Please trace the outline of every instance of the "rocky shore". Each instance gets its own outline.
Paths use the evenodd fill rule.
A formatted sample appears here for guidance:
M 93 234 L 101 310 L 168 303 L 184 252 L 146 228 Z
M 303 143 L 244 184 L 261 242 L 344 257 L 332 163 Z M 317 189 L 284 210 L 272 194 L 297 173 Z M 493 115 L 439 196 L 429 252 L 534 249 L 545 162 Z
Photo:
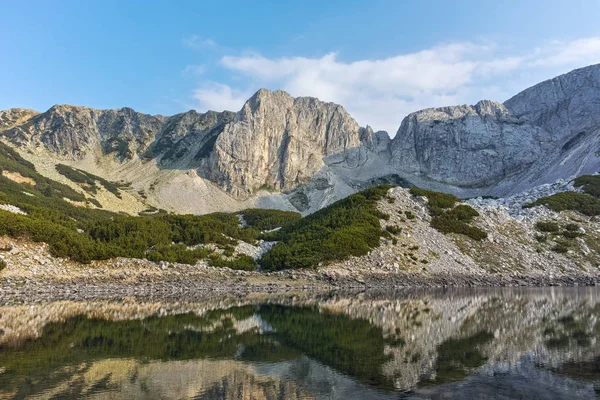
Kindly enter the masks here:
M 578 275 L 524 274 L 491 274 L 480 271 L 468 273 L 463 271 L 427 273 L 423 271 L 388 269 L 384 267 L 375 268 L 367 266 L 353 270 L 343 266 L 361 259 L 348 260 L 345 264 L 312 270 L 296 270 L 273 272 L 250 272 L 211 267 L 203 264 L 192 266 L 181 264 L 158 264 L 144 260 L 118 259 L 83 265 L 60 259 L 56 259 L 49 255 L 45 245 L 7 238 L 0 238 L 0 248 L 13 248 L 2 255 L 8 266 L 0 273 L 0 305 L 45 301 L 103 299 L 128 297 L 149 298 L 178 298 L 202 295 L 220 295 L 258 293 L 288 293 L 301 291 L 312 292 L 338 290 L 391 290 L 401 288 L 485 287 L 544 286 L 594 286 L 600 284 L 600 277 L 583 273 Z M 381 257 L 386 248 L 372 253 L 372 257 Z
M 351 290 L 392 290 L 402 288 L 492 287 L 584 286 L 600 286 L 600 278 L 587 276 L 559 277 L 531 276 L 485 276 L 449 275 L 430 276 L 415 274 L 378 274 L 364 275 L 354 279 L 340 278 L 325 271 L 298 278 L 288 274 L 256 274 L 240 280 L 231 282 L 226 279 L 205 282 L 192 279 L 133 283 L 108 282 L 104 283 L 93 283 L 82 281 L 65 282 L 20 280 L 0 282 L 0 305 L 28 302 L 66 300 L 74 300 L 119 298 L 132 296 L 142 298 L 177 298 L 191 294 L 203 293 L 210 294 L 244 294 L 256 292 L 267 293 L 280 293 L 296 291 Z

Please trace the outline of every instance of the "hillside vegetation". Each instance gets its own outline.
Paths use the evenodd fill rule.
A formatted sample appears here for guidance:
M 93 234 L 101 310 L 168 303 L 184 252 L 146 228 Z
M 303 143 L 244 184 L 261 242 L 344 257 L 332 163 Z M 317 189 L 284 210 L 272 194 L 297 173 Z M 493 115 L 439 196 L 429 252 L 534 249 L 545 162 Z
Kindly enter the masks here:
M 68 186 L 45 177 L 37 173 L 33 164 L 21 157 L 15 150 L 0 142 L 0 173 L 8 172 L 18 174 L 24 178 L 29 178 L 34 184 L 11 186 L 6 184 L 13 181 L 3 176 L 0 185 L 0 195 L 15 188 L 20 192 L 35 188 L 36 191 L 42 193 L 47 197 L 60 198 L 66 198 L 75 201 L 82 202 L 86 201 L 85 196 L 77 192 Z
M 84 263 L 116 257 L 146 258 L 153 261 L 166 261 L 192 264 L 207 257 L 214 264 L 254 270 L 256 264 L 247 257 L 225 258 L 212 254 L 213 250 L 200 246 L 209 243 L 221 248 L 232 247 L 239 239 L 253 244 L 261 232 L 253 227 L 240 228 L 238 217 L 232 214 L 217 213 L 200 216 L 184 215 L 128 216 L 74 205 L 64 199 L 85 203 L 85 196 L 64 185 L 40 175 L 34 166 L 9 147 L 0 143 L 0 169 L 31 179 L 35 184 L 19 183 L 0 174 L 0 204 L 9 204 L 22 210 L 26 215 L 0 210 L 0 234 L 16 237 L 27 237 L 34 241 L 47 243 L 52 254 L 57 257 L 68 258 Z M 84 178 L 96 181 L 95 177 L 74 169 L 60 168 L 75 180 Z M 109 185 L 100 179 L 102 185 Z
M 107 190 L 112 193 L 118 198 L 122 198 L 121 194 L 117 185 L 103 178 L 75 168 L 62 164 L 57 164 L 56 169 L 59 173 L 76 183 L 82 184 L 85 190 L 93 194 L 97 194 L 98 184 L 102 185 Z
M 381 186 L 363 191 L 340 201 L 303 219 L 299 213 L 274 210 L 251 209 L 239 212 L 246 224 L 242 227 L 236 214 L 216 213 L 199 216 L 159 214 L 143 216 L 129 216 L 73 205 L 64 198 L 84 203 L 85 196 L 38 174 L 33 166 L 8 147 L 2 146 L 1 168 L 35 180 L 35 185 L 18 183 L 3 176 L 0 177 L 0 202 L 18 207 L 27 215 L 17 214 L 0 210 L 0 234 L 16 237 L 27 237 L 34 241 L 47 243 L 52 254 L 58 257 L 69 258 L 82 263 L 116 257 L 145 258 L 154 261 L 163 261 L 193 264 L 203 259 L 215 266 L 250 270 L 256 267 L 255 260 L 242 254 L 234 257 L 233 247 L 239 240 L 253 244 L 259 239 L 280 240 L 278 244 L 263 256 L 261 262 L 266 269 L 303 268 L 316 266 L 320 263 L 343 259 L 351 255 L 362 255 L 379 245 L 379 238 L 390 234 L 381 229 L 379 219 L 383 217 L 376 207 L 376 201 L 382 198 L 391 186 Z M 71 180 L 88 186 L 88 190 L 96 190 L 98 183 L 118 193 L 118 188 L 90 174 L 60 164 L 57 169 Z M 265 232 L 280 227 L 279 231 Z
M 297 222 L 302 218 L 301 214 L 297 212 L 266 209 L 248 209 L 241 212 L 240 213 L 248 226 L 264 231 L 271 230 L 282 227 L 287 227 Z
M 343 259 L 348 257 L 365 255 L 372 249 L 380 245 L 380 237 L 390 235 L 381 228 L 379 219 L 388 217 L 378 210 L 376 206 L 377 201 L 383 198 L 392 186 L 388 185 L 381 185 L 352 195 L 301 219 L 297 222 L 271 234 L 270 239 L 280 240 L 274 247 L 261 258 L 260 263 L 266 270 L 279 270 L 287 268 L 303 268 L 314 267 L 320 264 Z
M 524 206 L 526 208 L 543 205 L 554 211 L 558 212 L 567 210 L 576 211 L 588 216 L 595 216 L 600 215 L 600 176 L 596 175 L 586 175 L 576 178 L 573 183 L 575 187 L 581 189 L 581 192 L 562 192 L 546 197 L 541 198 Z
M 413 196 L 422 196 L 428 199 L 427 205 L 429 213 L 432 217 L 431 226 L 444 234 L 451 233 L 461 234 L 469 237 L 475 240 L 482 240 L 487 237 L 487 233 L 480 229 L 471 225 L 472 220 L 480 214 L 477 211 L 468 205 L 462 204 L 457 205 L 460 200 L 456 197 L 450 194 L 443 193 L 417 188 L 411 188 L 410 191 Z
M 200 260 L 207 260 L 212 266 L 251 270 L 256 269 L 256 263 L 251 257 L 241 254 L 234 257 L 234 247 L 240 240 L 254 245 L 260 239 L 279 242 L 263 255 L 259 262 L 265 270 L 311 268 L 350 257 L 365 255 L 380 245 L 380 239 L 397 233 L 390 227 L 383 229 L 379 221 L 390 217 L 377 209 L 377 202 L 385 198 L 392 185 L 382 185 L 361 191 L 303 218 L 299 213 L 279 210 L 249 209 L 237 213 L 216 213 L 199 216 L 160 213 L 137 216 L 129 216 L 74 205 L 63 198 L 85 202 L 85 196 L 38 174 L 33 166 L 9 148 L 3 146 L 2 168 L 35 180 L 35 185 L 18 183 L 5 177 L 0 177 L 0 202 L 19 207 L 27 216 L 0 210 L 0 234 L 27 237 L 35 241 L 47 243 L 53 256 L 73 259 L 83 263 L 116 257 L 143 258 L 157 262 L 162 261 L 194 264 Z M 486 233 L 469 224 L 478 214 L 474 209 L 458 203 L 458 199 L 450 195 L 413 188 L 410 193 L 427 197 L 432 226 L 445 233 L 460 233 L 479 240 L 485 237 Z M 93 175 L 61 164 L 56 167 L 59 172 L 73 181 L 85 185 L 87 191 L 95 191 L 100 184 L 117 195 L 119 187 Z

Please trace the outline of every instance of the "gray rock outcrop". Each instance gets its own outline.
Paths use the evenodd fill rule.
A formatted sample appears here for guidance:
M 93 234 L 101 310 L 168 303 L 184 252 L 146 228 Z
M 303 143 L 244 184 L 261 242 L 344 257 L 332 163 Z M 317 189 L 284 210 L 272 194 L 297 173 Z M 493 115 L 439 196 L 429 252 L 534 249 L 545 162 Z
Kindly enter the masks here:
M 543 129 L 531 124 L 524 124 L 510 114 L 502 104 L 491 101 L 481 101 L 474 106 L 467 105 L 424 110 L 410 114 L 404 119 L 398 132 L 391 145 L 391 161 L 393 166 L 403 172 L 423 176 L 436 181 L 461 187 L 487 187 L 529 167 L 538 159 L 544 134 Z
M 16 125 L 19 125 L 33 117 L 39 114 L 39 112 L 33 110 L 21 108 L 13 108 L 6 110 L 0 110 L 0 130 L 5 130 L 10 128 Z
M 598 154 L 600 147 L 600 65 L 592 65 L 541 83 L 522 92 L 502 104 L 491 101 L 481 101 L 474 106 L 457 106 L 423 110 L 411 114 L 404 119 L 398 132 L 391 144 L 391 164 L 402 174 L 411 175 L 444 185 L 446 190 L 467 193 L 464 189 L 480 189 L 481 194 L 505 195 L 560 179 L 568 179 L 581 174 L 597 172 L 600 168 Z

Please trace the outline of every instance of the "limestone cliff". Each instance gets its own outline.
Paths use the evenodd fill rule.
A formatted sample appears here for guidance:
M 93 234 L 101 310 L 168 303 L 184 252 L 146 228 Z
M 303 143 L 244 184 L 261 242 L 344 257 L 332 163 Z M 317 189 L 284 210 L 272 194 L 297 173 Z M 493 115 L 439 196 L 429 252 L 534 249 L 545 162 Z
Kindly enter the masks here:
M 458 106 L 424 110 L 413 113 L 404 119 L 398 132 L 391 145 L 391 164 L 403 174 L 412 175 L 444 185 L 445 190 L 468 194 L 463 190 L 480 188 L 479 194 L 506 195 L 560 179 L 567 179 L 586 173 L 594 173 L 600 171 L 600 111 L 600 65 L 592 65 L 538 84 L 518 94 L 503 104 L 490 101 L 481 101 L 474 106 Z
M 236 195 L 247 195 L 261 187 L 265 187 L 276 190 L 290 190 L 299 184 L 307 181 L 328 164 L 335 163 L 345 164 L 350 167 L 359 165 L 363 157 L 361 153 L 361 128 L 341 106 L 331 103 L 325 103 L 313 98 L 294 98 L 282 91 L 272 92 L 262 89 L 249 100 L 235 118 L 218 137 L 213 151 L 204 170 L 206 177 Z
M 534 125 L 522 123 L 508 112 L 502 104 L 490 101 L 481 101 L 474 106 L 459 106 L 425 110 L 413 113 L 404 119 L 398 132 L 391 145 L 392 162 L 393 166 L 404 172 L 425 176 L 433 180 L 461 187 L 484 187 L 492 185 L 513 174 L 524 170 L 539 158 L 544 133 L 543 129 Z

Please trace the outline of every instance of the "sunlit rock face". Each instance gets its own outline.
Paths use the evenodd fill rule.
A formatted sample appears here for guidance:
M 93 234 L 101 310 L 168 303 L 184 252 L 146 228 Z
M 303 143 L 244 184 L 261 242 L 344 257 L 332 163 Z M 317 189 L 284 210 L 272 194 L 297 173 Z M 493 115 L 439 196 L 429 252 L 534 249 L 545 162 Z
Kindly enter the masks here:
M 549 183 L 587 173 L 596 173 L 600 168 L 600 65 L 592 65 L 538 84 L 518 94 L 503 104 L 492 101 L 481 101 L 474 106 L 467 105 L 423 110 L 411 114 L 404 119 L 391 145 L 391 164 L 400 171 L 423 178 L 426 186 L 428 180 L 449 186 L 446 190 L 484 189 L 484 193 L 505 195 L 527 189 L 540 184 Z
M 533 124 L 542 128 L 546 133 L 542 146 L 543 151 L 541 159 L 527 172 L 527 178 L 517 184 L 513 191 L 514 193 L 540 183 L 547 183 L 562 179 L 598 172 L 600 168 L 600 63 L 588 67 L 582 68 L 546 81 L 527 89 L 505 102 L 506 108 L 524 124 Z
M 262 89 L 248 100 L 233 122 L 226 126 L 222 134 L 218 136 L 215 147 L 205 171 L 207 177 L 216 182 L 225 189 L 237 195 L 246 195 L 261 187 L 266 187 L 277 190 L 288 190 L 306 181 L 325 167 L 326 163 L 344 163 L 351 167 L 361 163 L 361 128 L 339 104 L 327 103 L 308 97 L 295 98 L 282 91 L 270 91 Z M 368 134 L 365 140 L 374 141 Z

